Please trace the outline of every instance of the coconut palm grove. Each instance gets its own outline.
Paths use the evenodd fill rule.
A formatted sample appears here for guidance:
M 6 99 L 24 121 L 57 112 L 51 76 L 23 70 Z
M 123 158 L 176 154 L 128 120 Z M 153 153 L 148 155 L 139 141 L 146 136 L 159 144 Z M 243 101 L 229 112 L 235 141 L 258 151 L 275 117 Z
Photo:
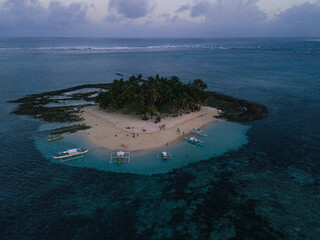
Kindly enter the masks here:
M 168 78 L 156 76 L 155 78 L 151 76 L 146 80 L 143 80 L 141 75 L 137 76 L 132 76 L 127 80 L 115 80 L 109 90 L 98 94 L 97 100 L 100 108 L 112 111 L 120 110 L 127 114 L 135 114 L 139 115 L 148 114 L 152 116 L 158 113 L 163 114 L 172 114 L 200 110 L 200 107 L 206 103 L 208 99 L 208 93 L 204 90 L 208 87 L 201 79 L 197 79 L 192 82 L 184 83 L 176 76 Z

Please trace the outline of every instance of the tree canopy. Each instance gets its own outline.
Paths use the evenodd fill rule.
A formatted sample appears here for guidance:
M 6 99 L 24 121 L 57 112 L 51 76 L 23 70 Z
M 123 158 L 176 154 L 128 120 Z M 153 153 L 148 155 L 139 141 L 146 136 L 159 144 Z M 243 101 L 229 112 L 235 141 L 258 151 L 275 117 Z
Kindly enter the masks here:
M 159 74 L 155 77 L 150 77 L 146 80 L 142 80 L 142 75 L 136 76 L 132 76 L 126 81 L 122 79 L 114 81 L 108 91 L 98 93 L 97 101 L 101 109 L 107 109 L 112 111 L 121 110 L 125 113 L 146 114 L 154 115 L 158 113 L 166 113 L 164 114 L 177 113 L 187 111 L 195 111 L 200 110 L 200 107 L 206 103 L 208 99 L 208 93 L 204 90 L 208 87 L 201 79 L 197 79 L 192 82 L 186 83 L 181 82 L 179 78 L 175 76 L 169 78 L 159 77 Z

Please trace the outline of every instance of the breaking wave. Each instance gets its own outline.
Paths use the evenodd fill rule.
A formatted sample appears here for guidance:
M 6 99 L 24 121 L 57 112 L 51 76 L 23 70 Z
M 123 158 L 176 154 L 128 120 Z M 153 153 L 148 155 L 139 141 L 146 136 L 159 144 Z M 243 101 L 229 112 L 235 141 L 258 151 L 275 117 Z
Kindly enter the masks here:
M 197 49 L 201 49 L 224 50 L 231 49 L 231 47 L 219 46 L 202 45 L 198 44 L 193 44 L 191 45 L 166 45 L 144 46 L 111 46 L 113 47 L 105 46 L 62 46 L 34 47 L 29 47 L 11 48 L 1 48 L 0 46 L 0 50 L 8 51 L 11 50 L 28 50 L 49 51 L 119 51 L 124 50 L 122 51 L 129 50 L 149 50 L 156 49 L 154 50 L 169 49 L 186 49 L 190 48 Z

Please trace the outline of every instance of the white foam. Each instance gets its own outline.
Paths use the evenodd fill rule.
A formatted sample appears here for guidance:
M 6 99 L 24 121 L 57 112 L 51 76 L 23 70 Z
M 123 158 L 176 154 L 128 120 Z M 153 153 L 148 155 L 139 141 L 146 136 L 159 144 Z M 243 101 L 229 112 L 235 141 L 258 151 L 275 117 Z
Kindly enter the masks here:
M 197 49 L 205 49 L 220 50 L 224 50 L 231 49 L 231 47 L 221 46 L 216 46 L 201 44 L 183 44 L 181 45 L 163 45 L 141 46 L 88 46 L 52 46 L 24 48 L 0 48 L 0 50 L 6 51 L 15 50 L 27 50 L 50 51 L 117 51 L 134 50 L 138 50 L 167 49 L 186 49 L 190 48 Z

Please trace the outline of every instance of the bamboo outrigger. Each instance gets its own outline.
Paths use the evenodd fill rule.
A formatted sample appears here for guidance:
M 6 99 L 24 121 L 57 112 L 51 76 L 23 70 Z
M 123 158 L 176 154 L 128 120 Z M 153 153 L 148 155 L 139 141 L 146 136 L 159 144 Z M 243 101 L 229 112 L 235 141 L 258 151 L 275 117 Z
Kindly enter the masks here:
M 168 152 L 162 151 L 161 153 L 157 153 L 157 155 L 158 159 L 162 159 L 167 160 L 168 159 L 172 159 L 172 156 L 170 152 Z
M 110 165 L 113 162 L 115 162 L 119 164 L 123 162 L 125 162 L 129 163 L 130 161 L 130 152 L 126 152 L 121 151 L 114 153 L 111 153 L 110 160 Z
M 201 140 L 194 137 L 190 137 L 190 138 L 185 137 L 185 143 L 195 147 L 199 146 L 203 146 L 205 142 Z

